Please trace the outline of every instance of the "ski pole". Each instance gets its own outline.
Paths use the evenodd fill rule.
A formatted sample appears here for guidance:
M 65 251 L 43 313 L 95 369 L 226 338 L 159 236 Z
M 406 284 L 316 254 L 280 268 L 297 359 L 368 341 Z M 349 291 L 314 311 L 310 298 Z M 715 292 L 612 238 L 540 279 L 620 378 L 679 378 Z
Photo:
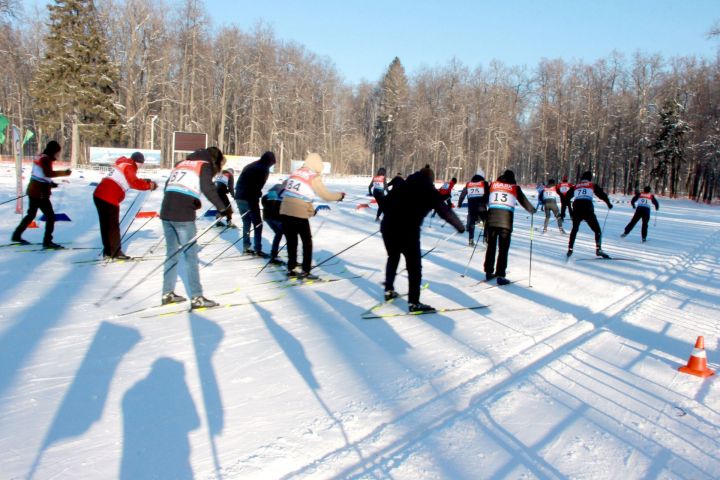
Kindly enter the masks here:
M 241 235 L 239 238 L 223 250 L 217 255 L 209 262 L 205 264 L 202 268 L 204 268 L 212 264 L 221 256 L 228 250 L 234 246 L 239 242 L 250 235 L 256 228 L 255 224 L 253 224 L 246 234 Z M 248 213 L 249 211 L 244 214 L 241 217 Z
M 311 267 L 311 271 L 312 270 L 322 265 L 332 259 L 347 251 L 352 248 L 364 241 L 379 233 L 380 229 L 378 230 L 367 236 L 355 243 L 335 254 L 327 258 L 321 262 Z
M 529 266 L 529 275 L 528 280 L 529 284 L 529 288 L 532 288 L 531 280 L 532 268 L 532 257 L 533 249 L 534 227 L 534 212 L 531 216 L 530 237 L 530 243 Z
M 462 275 L 461 273 L 461 277 L 465 277 L 465 275 L 466 275 L 475 252 L 477 248 L 477 242 L 475 242 L 469 259 L 467 263 L 464 271 Z M 478 239 L 479 241 L 479 236 Z
M 459 233 L 456 229 L 455 231 L 443 238 L 438 240 L 435 245 L 434 247 L 433 247 L 425 253 L 421 255 L 421 258 L 423 258 L 427 255 L 433 251 L 438 247 L 440 243 L 448 240 L 454 236 L 455 235 Z
M 166 258 L 166 260 L 152 270 L 137 282 L 114 298 L 116 300 L 120 300 L 127 294 L 145 281 L 158 270 L 166 265 L 170 260 L 174 258 L 179 254 L 184 252 L 194 244 L 201 237 L 211 230 L 219 220 L 224 217 L 219 217 L 207 227 L 191 239 L 186 243 L 182 245 L 174 252 Z
M 658 211 L 656 208 L 654 218 L 654 222 L 653 227 L 655 228 L 657 224 L 657 221 Z
M 147 221 L 142 224 L 138 229 L 134 231 L 131 235 L 124 239 L 126 243 L 127 242 L 137 233 L 141 230 L 151 221 L 156 217 L 149 217 Z M 122 245 L 123 238 L 121 238 L 121 243 Z M 118 251 L 120 250 L 119 248 Z
M 23 194 L 23 195 L 17 197 L 0 203 L 0 206 L 17 200 L 26 196 L 27 196 L 27 194 Z
M 609 216 L 610 209 L 608 208 L 603 224 L 602 231 L 601 229 L 601 234 L 604 234 L 604 231 L 608 216 Z

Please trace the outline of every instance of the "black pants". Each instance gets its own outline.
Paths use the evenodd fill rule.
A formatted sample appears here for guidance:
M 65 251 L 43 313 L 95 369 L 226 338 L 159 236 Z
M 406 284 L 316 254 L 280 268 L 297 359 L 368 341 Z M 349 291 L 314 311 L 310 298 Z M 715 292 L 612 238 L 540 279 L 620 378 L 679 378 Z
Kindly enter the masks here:
M 644 241 L 647 237 L 649 220 L 650 220 L 651 212 L 649 208 L 641 207 L 637 207 L 635 211 L 634 215 L 630 222 L 626 226 L 624 231 L 625 235 L 629 234 L 633 229 L 639 220 L 642 220 L 641 234 Z
M 582 210 L 575 208 L 572 215 L 573 225 L 570 235 L 568 248 L 572 249 L 574 245 L 575 239 L 581 223 L 585 220 L 588 225 L 595 234 L 596 249 L 601 249 L 601 237 L 602 235 L 599 223 L 595 215 L 594 211 Z
M 487 227 L 487 244 L 486 255 L 484 265 L 484 270 L 486 274 L 494 274 L 499 277 L 505 277 L 508 260 L 508 256 L 511 240 L 511 231 L 507 229 L 494 227 Z M 497 265 L 496 262 L 496 250 L 499 246 L 499 251 L 497 254 Z
M 297 265 L 298 235 L 302 241 L 303 249 L 302 272 L 310 272 L 311 268 L 313 250 L 311 230 L 309 220 L 285 215 L 281 215 L 282 227 L 283 232 L 286 238 L 288 255 L 288 262 L 287 264 L 288 270 L 293 270 Z
M 382 226 L 381 231 L 388 256 L 386 265 L 385 286 L 385 291 L 394 290 L 394 283 L 401 255 L 404 256 L 409 278 L 408 281 L 409 286 L 408 303 L 419 303 L 420 294 L 421 276 L 422 269 L 421 265 L 420 232 L 416 231 L 409 232 Z
M 93 197 L 98 214 L 99 220 L 101 237 L 103 246 L 103 255 L 114 257 L 121 253 L 121 241 L 119 219 L 119 214 L 120 210 L 119 206 L 114 205 L 96 197 Z
M 485 210 L 480 211 L 476 208 L 474 208 L 470 205 L 468 205 L 468 213 L 467 217 L 466 228 L 468 232 L 470 240 L 474 240 L 475 232 L 475 226 L 478 222 L 482 222 L 483 226 L 483 235 L 486 240 L 487 238 L 487 231 L 485 227 L 485 224 L 487 220 L 487 211 Z
M 12 238 L 17 239 L 21 237 L 24 232 L 36 217 L 38 209 L 45 215 L 45 229 L 43 243 L 46 245 L 52 242 L 55 219 L 55 214 L 49 198 L 44 198 L 40 199 L 29 197 L 29 204 L 26 216 L 22 220 L 14 232 Z
M 373 189 L 372 194 L 377 203 L 378 209 L 377 208 L 376 220 L 379 219 L 383 212 L 384 203 L 385 197 L 384 191 L 380 189 Z
M 565 219 L 565 215 L 566 209 L 569 210 L 570 215 L 572 218 L 573 213 L 571 204 L 570 203 L 569 199 L 566 199 L 566 197 L 561 196 L 561 211 L 560 215 L 561 219 Z

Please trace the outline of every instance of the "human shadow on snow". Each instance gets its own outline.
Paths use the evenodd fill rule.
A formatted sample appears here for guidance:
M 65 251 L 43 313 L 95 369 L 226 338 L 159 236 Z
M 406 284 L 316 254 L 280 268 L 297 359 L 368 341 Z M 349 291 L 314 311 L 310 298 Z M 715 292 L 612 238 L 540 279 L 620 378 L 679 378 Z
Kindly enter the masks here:
M 190 449 L 189 433 L 200 427 L 200 420 L 185 379 L 185 366 L 181 363 L 166 356 L 155 361 L 147 377 L 139 381 L 125 393 L 122 400 L 123 418 L 123 444 L 119 478 L 129 480 L 162 478 L 185 479 L 193 479 L 193 472 L 190 462 Z

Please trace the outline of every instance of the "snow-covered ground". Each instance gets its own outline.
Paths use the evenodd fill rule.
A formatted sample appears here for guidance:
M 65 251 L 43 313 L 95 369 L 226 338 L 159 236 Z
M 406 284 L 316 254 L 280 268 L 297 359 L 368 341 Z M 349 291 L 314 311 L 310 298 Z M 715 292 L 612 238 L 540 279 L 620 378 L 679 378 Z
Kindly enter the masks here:
M 461 278 L 471 252 L 465 235 L 454 235 L 437 219 L 423 228 L 423 249 L 437 248 L 423 261 L 423 301 L 439 308 L 485 304 L 489 308 L 432 315 L 363 320 L 361 314 L 381 299 L 385 252 L 378 234 L 317 269 L 323 277 L 358 276 L 331 283 L 282 289 L 282 271 L 268 269 L 257 275 L 263 261 L 238 257 L 237 245 L 211 264 L 207 264 L 238 238 L 238 230 L 203 235 L 201 278 L 207 297 L 227 303 L 259 302 L 240 306 L 162 316 L 118 314 L 159 303 L 161 276 L 158 272 L 119 300 L 114 299 L 160 265 L 164 250 L 159 219 L 152 219 L 123 246 L 128 255 L 160 257 L 120 264 L 77 263 L 98 257 L 100 241 L 91 185 L 99 174 L 78 171 L 53 194 L 56 212 L 66 213 L 73 221 L 57 223 L 55 240 L 83 250 L 33 251 L 39 247 L 0 247 L 0 477 L 49 479 L 166 478 L 356 478 L 379 479 L 619 478 L 720 479 L 720 386 L 716 376 L 705 380 L 676 371 L 688 360 L 697 336 L 703 334 L 711 369 L 720 363 L 720 209 L 681 200 L 664 200 L 646 245 L 640 242 L 639 224 L 627 239 L 618 237 L 632 210 L 621 202 L 608 214 L 603 248 L 610 254 L 636 261 L 595 261 L 592 233 L 582 226 L 571 262 L 564 263 L 567 239 L 554 228 L 540 235 L 542 217 L 536 215 L 532 234 L 528 214 L 517 212 L 508 276 L 518 282 L 500 289 L 481 284 L 483 248 L 479 247 L 466 276 Z M 329 187 L 348 192 L 348 198 L 312 220 L 317 263 L 378 230 L 372 207 L 361 209 L 368 179 L 329 179 Z M 8 242 L 19 217 L 10 203 L 0 207 L 0 243 Z M 162 191 L 141 195 L 123 224 L 124 231 L 136 211 L 159 211 Z M 0 179 L 0 201 L 15 196 L 11 172 L 5 168 Z M 39 243 L 44 223 L 26 233 L 24 238 Z M 132 191 L 123 205 L 123 215 L 138 194 Z M 597 205 L 598 218 L 604 224 L 606 207 Z M 139 218 L 130 227 L 130 235 L 147 220 Z M 400 275 L 396 287 L 406 292 L 406 278 Z M 385 308 L 401 312 L 403 301 Z M 532 277 L 528 272 L 532 240 Z

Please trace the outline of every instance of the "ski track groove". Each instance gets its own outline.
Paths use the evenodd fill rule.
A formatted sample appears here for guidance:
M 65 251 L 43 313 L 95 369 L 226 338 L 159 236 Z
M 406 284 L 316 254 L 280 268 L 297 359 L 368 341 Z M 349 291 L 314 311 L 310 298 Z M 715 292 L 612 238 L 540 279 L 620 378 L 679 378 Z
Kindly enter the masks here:
M 478 415 L 490 417 L 484 405 L 496 395 L 512 385 L 521 382 L 595 337 L 608 331 L 605 327 L 622 318 L 624 314 L 643 306 L 654 296 L 663 293 L 661 286 L 669 284 L 698 260 L 714 243 L 720 228 L 705 236 L 691 251 L 671 259 L 654 278 L 593 314 L 594 318 L 606 317 L 604 321 L 581 320 L 569 327 L 549 335 L 538 343 L 520 351 L 493 367 L 396 417 L 392 422 L 384 422 L 360 439 L 328 453 L 306 465 L 285 474 L 280 478 L 285 479 L 316 475 L 321 472 L 333 478 L 358 478 L 377 473 L 386 475 L 389 468 L 404 449 L 411 449 L 434 432 L 439 432 L 460 418 Z M 525 465 L 548 479 L 564 477 L 541 460 L 526 457 Z M 338 466 L 353 452 L 363 452 L 360 461 L 350 465 Z M 458 409 L 445 407 L 449 405 L 466 405 Z

